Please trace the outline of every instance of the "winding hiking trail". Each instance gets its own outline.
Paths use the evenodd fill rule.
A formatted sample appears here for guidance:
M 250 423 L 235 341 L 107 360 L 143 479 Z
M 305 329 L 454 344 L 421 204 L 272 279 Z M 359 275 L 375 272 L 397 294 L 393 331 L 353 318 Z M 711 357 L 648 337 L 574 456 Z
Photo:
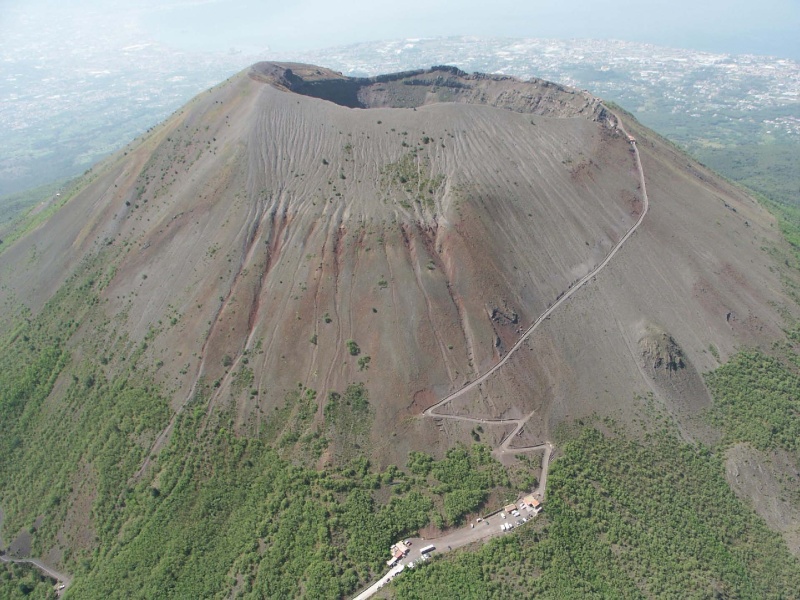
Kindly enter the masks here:
M 601 263 L 575 283 L 532 323 L 500 361 L 482 375 L 445 397 L 421 413 L 424 417 L 455 420 L 492 425 L 517 425 L 514 430 L 493 452 L 497 454 L 520 453 L 542 449 L 548 443 L 536 446 L 511 448 L 512 441 L 521 431 L 526 423 L 533 417 L 535 411 L 520 419 L 491 419 L 452 415 L 444 413 L 437 413 L 436 410 L 467 393 L 477 388 L 506 364 L 511 357 L 549 316 L 609 264 L 622 247 L 641 225 L 649 209 L 649 200 L 647 195 L 645 179 L 639 152 L 635 142 L 628 133 L 618 115 L 604 106 L 615 118 L 615 126 L 630 140 L 639 174 L 643 208 L 638 219 L 616 244 Z M 544 497 L 544 487 L 542 483 L 539 491 Z M 543 469 L 543 480 L 547 477 Z
M 495 455 L 518 454 L 543 450 L 540 482 L 533 494 L 544 500 L 553 445 L 549 441 L 533 446 L 511 447 L 512 442 L 534 415 L 535 411 L 520 419 L 493 419 L 436 413 L 437 409 L 475 389 L 500 369 L 534 332 L 544 320 L 610 263 L 613 258 L 643 222 L 649 208 L 649 202 L 640 155 L 635 140 L 628 133 L 618 115 L 603 105 L 615 119 L 615 126 L 630 140 L 639 174 L 643 206 L 642 212 L 638 219 L 616 244 L 602 262 L 574 284 L 552 305 L 537 318 L 502 359 L 485 373 L 439 401 L 424 411 L 420 416 L 437 419 L 445 419 L 489 425 L 515 425 L 515 429 L 492 451 Z M 502 534 L 496 526 L 506 522 L 504 517 L 494 513 L 481 520 L 480 525 L 472 524 L 433 540 L 429 539 L 411 538 L 412 545 L 435 543 L 437 553 L 444 553 L 465 545 Z M 420 558 L 418 552 L 411 552 L 401 561 L 380 579 L 356 596 L 353 600 L 365 600 L 375 594 L 410 563 Z
M 640 156 L 635 140 L 629 135 L 618 115 L 604 106 L 608 112 L 614 116 L 615 126 L 630 140 L 639 174 L 643 208 L 639 218 L 617 243 L 601 263 L 574 284 L 532 323 L 500 361 L 482 375 L 442 399 L 424 411 L 421 416 L 436 419 L 445 419 L 482 424 L 507 426 L 513 424 L 515 428 L 492 453 L 496 455 L 528 453 L 543 450 L 543 455 L 540 481 L 535 494 L 544 499 L 553 445 L 548 441 L 534 446 L 512 447 L 512 443 L 535 413 L 535 411 L 520 419 L 501 419 L 481 418 L 449 414 L 437 412 L 438 409 L 467 393 L 474 390 L 505 365 L 510 358 L 549 316 L 609 264 L 622 247 L 641 225 L 649 209 L 649 200 L 647 195 L 645 179 Z M 490 519 L 501 522 L 495 515 L 480 522 L 487 524 L 488 529 L 480 526 L 476 529 L 474 524 L 469 528 L 464 527 L 435 540 L 424 540 L 425 543 L 436 542 L 437 552 L 446 552 L 469 543 L 498 535 L 496 523 Z M 355 600 L 365 600 L 374 594 L 404 569 L 407 564 L 412 561 L 413 552 L 403 559 L 399 564 L 357 596 Z M 424 541 L 417 538 L 412 538 L 413 543 Z

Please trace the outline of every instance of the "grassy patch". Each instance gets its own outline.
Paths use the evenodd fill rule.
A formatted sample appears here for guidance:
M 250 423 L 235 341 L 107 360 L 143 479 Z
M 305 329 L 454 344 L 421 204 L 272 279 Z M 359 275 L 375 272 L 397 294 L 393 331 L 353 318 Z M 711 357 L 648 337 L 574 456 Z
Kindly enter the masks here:
M 400 203 L 409 206 L 412 202 L 425 207 L 433 207 L 435 196 L 443 186 L 445 178 L 442 174 L 434 175 L 431 171 L 430 159 L 425 155 L 413 150 L 403 155 L 398 161 L 386 166 L 383 170 L 384 183 L 388 189 L 392 189 L 401 194 Z M 403 141 L 404 146 L 408 145 Z
M 364 455 L 369 443 L 369 435 L 374 415 L 369 402 L 368 392 L 363 383 L 353 383 L 342 393 L 334 391 L 329 392 L 324 410 L 324 414 L 326 425 L 326 431 L 333 441 L 337 459 L 346 461 Z
M 28 210 L 40 202 L 54 198 L 56 193 L 68 184 L 68 180 L 61 180 L 17 193 L 7 195 L 0 198 L 0 233 L 6 227 L 11 224 Z
M 797 159 L 800 144 L 777 142 L 764 144 L 742 143 L 723 148 L 712 148 L 692 147 L 693 154 L 706 165 L 735 181 L 767 197 L 786 205 L 798 206 L 798 183 L 800 179 L 800 166 Z
M 352 356 L 356 356 L 360 354 L 361 350 L 358 344 L 353 340 L 351 339 L 346 341 L 346 347 L 347 345 L 348 353 Z

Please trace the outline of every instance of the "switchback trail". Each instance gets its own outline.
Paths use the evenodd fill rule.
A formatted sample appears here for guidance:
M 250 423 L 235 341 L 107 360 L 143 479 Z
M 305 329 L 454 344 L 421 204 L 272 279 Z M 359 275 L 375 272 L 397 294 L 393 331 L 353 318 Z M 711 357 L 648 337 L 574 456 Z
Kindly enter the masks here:
M 609 110 L 616 120 L 615 126 L 630 140 L 639 174 L 643 208 L 639 218 L 617 243 L 601 263 L 574 284 L 533 322 L 501 360 L 482 375 L 445 397 L 421 413 L 424 417 L 472 422 L 493 425 L 516 425 L 515 429 L 494 452 L 498 454 L 519 453 L 541 449 L 542 446 L 511 448 L 513 440 L 535 413 L 535 411 L 520 419 L 491 419 L 452 415 L 435 411 L 441 407 L 477 388 L 506 364 L 511 357 L 546 319 L 581 288 L 605 268 L 642 223 L 649 209 L 649 200 L 647 195 L 645 179 L 639 152 L 635 142 L 629 134 L 617 114 Z M 540 494 L 544 495 L 544 485 L 540 485 Z
M 537 318 L 502 359 L 485 373 L 423 411 L 422 416 L 437 419 L 445 419 L 491 425 L 516 425 L 514 429 L 492 453 L 496 455 L 525 453 L 544 450 L 539 484 L 534 494 L 544 499 L 553 445 L 549 441 L 535 446 L 511 447 L 513 441 L 523 429 L 525 425 L 534 415 L 535 411 L 520 419 L 494 419 L 436 413 L 437 409 L 479 386 L 500 369 L 534 332 L 544 320 L 610 263 L 612 259 L 643 222 L 649 208 L 649 202 L 640 155 L 634 139 L 628 133 L 617 114 L 605 107 L 614 117 L 616 122 L 615 126 L 630 140 L 633 150 L 639 175 L 643 206 L 642 212 L 638 219 L 612 249 L 602 262 L 590 272 L 579 280 L 552 305 Z M 438 553 L 448 552 L 460 546 L 499 535 L 496 526 L 504 521 L 497 514 L 486 517 L 481 521 L 486 527 L 472 525 L 453 531 L 435 540 L 422 540 L 418 538 L 411 538 L 412 544 L 434 542 Z M 417 553 L 412 552 L 380 579 L 358 595 L 354 600 L 365 600 L 373 595 L 404 569 L 406 565 L 419 557 Z

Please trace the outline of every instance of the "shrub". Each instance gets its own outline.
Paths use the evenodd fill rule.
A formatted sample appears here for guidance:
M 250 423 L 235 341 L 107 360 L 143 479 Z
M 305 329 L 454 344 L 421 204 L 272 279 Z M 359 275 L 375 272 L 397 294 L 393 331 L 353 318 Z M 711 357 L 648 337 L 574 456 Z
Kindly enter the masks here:
M 355 356 L 359 355 L 361 351 L 359 345 L 353 340 L 351 339 L 346 341 L 346 346 L 347 344 L 348 351 L 351 356 Z

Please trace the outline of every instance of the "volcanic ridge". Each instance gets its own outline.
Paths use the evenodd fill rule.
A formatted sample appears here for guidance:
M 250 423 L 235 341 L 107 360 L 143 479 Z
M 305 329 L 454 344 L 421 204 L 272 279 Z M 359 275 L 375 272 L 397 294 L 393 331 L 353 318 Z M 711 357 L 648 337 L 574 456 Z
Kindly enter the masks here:
M 519 445 L 543 443 L 561 421 L 597 414 L 629 419 L 643 396 L 654 397 L 693 436 L 689 417 L 710 402 L 700 374 L 717 365 L 710 344 L 723 360 L 741 345 L 768 343 L 780 336 L 788 301 L 763 245 L 780 242 L 773 218 L 748 196 L 709 172 L 619 110 L 612 111 L 591 94 L 543 81 L 477 74 L 441 67 L 369 78 L 350 78 L 318 66 L 262 62 L 197 97 L 160 126 L 94 168 L 57 203 L 58 215 L 2 249 L 0 301 L 21 301 L 36 315 L 80 264 L 104 256 L 100 311 L 109 320 L 104 335 L 147 346 L 139 358 L 169 394 L 174 414 L 201 394 L 207 420 L 224 411 L 239 435 L 269 434 L 290 445 L 308 431 L 321 430 L 331 439 L 320 464 L 367 455 L 379 463 L 402 462 L 410 449 L 425 448 L 440 452 L 471 435 L 473 424 L 455 419 L 421 419 L 424 411 L 498 364 L 533 322 L 605 259 L 642 215 L 644 204 L 635 150 L 625 130 L 635 136 L 650 199 L 647 218 L 606 266 L 551 314 L 498 371 L 438 411 L 493 420 L 531 418 L 516 434 Z M 324 415 L 360 389 L 368 392 L 369 410 L 358 423 L 331 427 Z M 79 356 L 85 340 L 97 336 L 97 323 L 81 322 L 72 343 Z M 515 427 L 489 427 L 483 439 L 497 447 Z M 169 428 L 151 442 L 154 456 L 169 436 Z

